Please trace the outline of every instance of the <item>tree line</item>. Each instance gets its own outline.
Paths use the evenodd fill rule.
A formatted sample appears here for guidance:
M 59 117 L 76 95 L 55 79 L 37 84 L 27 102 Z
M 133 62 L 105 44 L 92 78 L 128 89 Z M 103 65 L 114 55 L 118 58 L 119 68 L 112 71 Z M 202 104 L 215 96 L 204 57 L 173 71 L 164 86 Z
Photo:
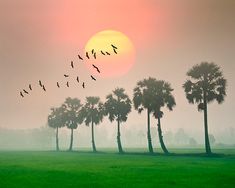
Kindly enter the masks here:
M 164 142 L 161 125 L 161 120 L 164 114 L 163 109 L 165 106 L 171 112 L 176 105 L 175 99 L 172 93 L 173 89 L 168 81 L 158 80 L 155 78 L 149 77 L 149 78 L 138 81 L 133 90 L 133 97 L 132 101 L 123 88 L 117 88 L 107 95 L 104 103 L 96 96 L 87 96 L 84 105 L 78 98 L 66 98 L 65 102 L 58 108 L 51 108 L 51 112 L 48 117 L 48 125 L 56 130 L 56 150 L 59 151 L 59 141 L 58 132 L 60 127 L 66 127 L 71 130 L 69 150 L 71 151 L 73 147 L 73 130 L 83 123 L 91 128 L 91 140 L 93 152 L 97 152 L 95 141 L 95 125 L 100 124 L 106 115 L 111 122 L 116 121 L 117 125 L 117 145 L 119 154 L 124 152 L 121 141 L 121 123 L 126 122 L 133 106 L 140 114 L 145 110 L 147 114 L 147 137 L 148 149 L 150 153 L 153 153 L 153 149 L 151 136 L 150 121 L 151 115 L 156 119 L 158 134 L 160 145 L 164 153 L 168 154 L 169 152 Z M 226 90 L 227 82 L 223 75 L 220 67 L 213 63 L 203 62 L 192 67 L 187 73 L 188 79 L 184 82 L 183 86 L 188 102 L 193 104 L 197 104 L 198 111 L 204 111 L 204 117 L 205 150 L 207 154 L 212 154 L 209 139 L 207 113 L 207 105 L 213 101 L 217 101 L 219 104 L 223 102 L 226 95 Z

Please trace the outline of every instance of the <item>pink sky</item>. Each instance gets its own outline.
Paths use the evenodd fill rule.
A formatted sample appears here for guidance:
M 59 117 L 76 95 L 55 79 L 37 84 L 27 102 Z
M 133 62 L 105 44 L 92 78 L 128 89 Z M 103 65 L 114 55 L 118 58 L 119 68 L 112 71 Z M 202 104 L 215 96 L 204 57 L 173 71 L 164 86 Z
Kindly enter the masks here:
M 132 98 L 132 91 L 137 81 L 149 76 L 169 81 L 175 89 L 174 93 L 177 105 L 174 111 L 167 114 L 163 121 L 165 131 L 184 127 L 190 131 L 189 124 L 198 131 L 202 131 L 202 114 L 197 112 L 196 106 L 189 105 L 186 100 L 181 86 L 186 78 L 185 74 L 191 66 L 202 61 L 213 61 L 221 66 L 229 83 L 228 94 L 224 104 L 219 106 L 215 104 L 210 105 L 209 116 L 212 132 L 222 129 L 221 124 L 225 127 L 234 127 L 232 112 L 234 108 L 235 92 L 233 87 L 235 83 L 235 65 L 235 0 L 194 0 L 190 1 L 182 0 L 132 0 L 128 1 L 124 0 L 117 1 L 101 0 L 68 1 L 64 0 L 54 1 L 8 0 L 10 1 L 0 1 L 0 84 L 1 93 L 0 104 L 0 114 L 1 120 L 0 127 L 18 128 L 39 127 L 45 125 L 50 107 L 60 105 L 67 96 L 78 97 L 83 100 L 85 96 L 94 95 L 99 95 L 102 99 L 117 86 L 124 87 Z M 123 32 L 131 39 L 137 51 L 135 64 L 128 74 L 122 77 L 113 79 L 101 79 L 96 84 L 92 83 L 86 90 L 82 90 L 74 85 L 69 89 L 56 90 L 53 86 L 54 82 L 64 79 L 60 76 L 69 70 L 68 63 L 76 57 L 77 52 L 83 49 L 86 42 L 92 35 L 104 29 L 112 29 Z M 48 83 L 49 91 L 45 94 L 36 89 L 34 94 L 23 101 L 18 96 L 19 90 L 30 82 L 35 83 L 40 79 Z M 133 110 L 128 121 L 129 127 L 144 124 L 141 128 L 145 129 L 146 116 L 140 116 Z M 87 78 L 87 68 L 82 66 L 78 73 Z

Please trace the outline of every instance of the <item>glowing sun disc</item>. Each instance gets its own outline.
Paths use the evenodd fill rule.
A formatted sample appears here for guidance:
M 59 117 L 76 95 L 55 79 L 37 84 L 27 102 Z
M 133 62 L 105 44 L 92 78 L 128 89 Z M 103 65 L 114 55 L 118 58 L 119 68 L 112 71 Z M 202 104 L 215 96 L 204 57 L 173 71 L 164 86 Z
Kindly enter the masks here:
M 92 36 L 87 43 L 85 47 L 85 51 L 88 52 L 90 59 L 87 59 L 86 64 L 88 68 L 93 74 L 98 75 L 102 77 L 112 77 L 121 76 L 125 74 L 130 70 L 134 63 L 135 55 L 135 50 L 133 45 L 129 38 L 124 34 L 120 32 L 112 30 L 106 30 L 99 32 Z M 92 64 L 96 65 L 101 70 L 99 75 L 96 70 L 92 67 Z M 117 46 L 116 52 L 118 53 L 116 55 L 113 48 L 111 45 Z M 92 52 L 93 49 L 96 55 L 96 60 Z M 104 56 L 102 52 L 106 54 Z

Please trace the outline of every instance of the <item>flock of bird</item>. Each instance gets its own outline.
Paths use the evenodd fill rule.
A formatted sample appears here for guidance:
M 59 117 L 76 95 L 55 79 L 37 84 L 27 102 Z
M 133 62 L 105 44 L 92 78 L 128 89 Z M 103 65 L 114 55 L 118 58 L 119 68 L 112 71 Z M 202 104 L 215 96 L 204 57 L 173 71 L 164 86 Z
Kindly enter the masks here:
M 78 54 L 78 56 L 79 60 L 83 61 L 84 59 L 85 58 L 89 59 L 93 57 L 95 60 L 97 57 L 98 52 L 97 52 L 93 49 L 92 48 L 91 53 L 90 55 L 86 50 L 85 57 L 83 57 L 82 56 Z M 29 91 L 26 90 L 26 89 L 22 89 L 24 90 L 20 91 L 20 95 L 22 98 L 26 96 L 24 95 L 29 95 Z M 46 92 L 46 88 L 44 83 L 40 80 L 39 79 L 38 83 L 41 88 Z M 100 52 L 103 56 L 108 55 L 112 55 L 109 52 L 100 50 Z M 111 44 L 112 49 L 115 54 L 117 54 L 117 49 L 118 49 L 115 45 Z M 98 73 L 101 73 L 100 69 L 95 65 L 93 63 L 92 66 Z M 74 63 L 75 62 L 71 61 L 70 65 L 73 70 L 74 68 Z M 31 84 L 29 84 L 28 87 L 28 88 L 31 92 L 33 89 Z M 92 75 L 90 75 L 91 79 L 94 81 L 96 81 L 96 78 Z M 59 89 L 60 87 L 60 83 L 58 82 L 57 81 L 56 85 Z M 82 82 L 82 86 L 84 90 L 85 88 L 85 82 Z M 76 79 L 76 80 L 78 83 L 80 82 L 79 77 L 78 75 Z M 68 74 L 64 74 L 64 77 L 67 78 L 70 76 Z M 69 87 L 69 83 L 67 80 L 66 85 L 68 87 Z

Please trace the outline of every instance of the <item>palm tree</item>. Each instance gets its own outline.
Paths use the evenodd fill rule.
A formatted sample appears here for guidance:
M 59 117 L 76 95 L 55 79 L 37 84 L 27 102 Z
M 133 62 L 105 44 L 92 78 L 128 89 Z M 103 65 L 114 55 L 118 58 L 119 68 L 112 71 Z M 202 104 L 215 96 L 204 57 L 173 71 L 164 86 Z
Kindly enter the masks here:
M 104 105 L 105 109 L 105 114 L 108 115 L 109 119 L 111 122 L 115 120 L 117 121 L 117 139 L 118 149 L 119 153 L 123 153 L 123 151 L 121 143 L 120 124 L 121 122 L 125 122 L 127 119 L 127 117 L 131 110 L 131 101 L 123 88 L 118 88 L 114 90 L 112 94 L 109 94 L 106 98 L 107 100 Z
M 68 99 L 67 97 L 63 105 L 65 109 L 65 124 L 67 127 L 67 128 L 71 129 L 71 133 L 70 142 L 69 151 L 72 151 L 73 143 L 73 130 L 77 128 L 79 126 L 77 125 L 82 123 L 82 119 L 79 116 L 79 111 L 82 106 L 82 105 L 79 99 L 75 98 L 73 98 L 73 99 L 69 97 Z
M 104 114 L 104 109 L 102 101 L 101 103 L 99 97 L 86 97 L 86 102 L 85 104 L 80 111 L 80 118 L 84 121 L 87 126 L 89 126 L 91 122 L 91 126 L 92 144 L 93 152 L 95 152 L 97 151 L 96 148 L 94 134 L 94 125 L 98 125 L 101 121 L 102 122 Z
M 65 126 L 65 120 L 64 116 L 65 112 L 65 108 L 62 106 L 58 108 L 51 108 L 51 113 L 48 117 L 48 126 L 53 128 L 56 129 L 56 150 L 59 151 L 59 144 L 58 129 Z
M 176 105 L 175 100 L 172 94 L 171 93 L 173 90 L 168 82 L 166 82 L 162 80 L 156 80 L 153 86 L 155 98 L 155 100 L 151 102 L 154 109 L 154 110 L 153 114 L 158 121 L 157 127 L 158 125 L 158 134 L 161 147 L 165 154 L 167 154 L 169 153 L 164 143 L 161 126 L 161 122 L 160 119 L 162 118 L 163 114 L 163 113 L 161 110 L 162 107 L 166 106 L 170 111 L 174 109 L 172 108 Z
M 198 111 L 204 110 L 204 118 L 205 140 L 205 145 L 206 153 L 211 155 L 211 151 L 208 133 L 207 110 L 207 104 L 215 100 L 219 103 L 219 104 L 223 102 L 226 95 L 226 88 L 227 82 L 225 78 L 224 78 L 221 69 L 220 71 L 220 67 L 213 63 L 203 62 L 200 64 L 198 64 L 194 66 L 187 72 L 187 76 L 189 76 L 189 78 L 183 85 L 184 91 L 185 91 L 188 102 L 193 104 L 196 103 L 198 104 Z
M 150 114 L 155 110 L 152 105 L 152 102 L 157 99 L 155 97 L 154 84 L 156 80 L 156 79 L 149 77 L 151 78 L 145 79 L 143 80 L 138 82 L 136 87 L 134 89 L 134 95 L 133 99 L 134 107 L 140 114 L 145 108 L 147 111 L 147 130 L 148 148 L 150 153 L 153 153 L 152 140 L 151 141 L 150 122 Z

